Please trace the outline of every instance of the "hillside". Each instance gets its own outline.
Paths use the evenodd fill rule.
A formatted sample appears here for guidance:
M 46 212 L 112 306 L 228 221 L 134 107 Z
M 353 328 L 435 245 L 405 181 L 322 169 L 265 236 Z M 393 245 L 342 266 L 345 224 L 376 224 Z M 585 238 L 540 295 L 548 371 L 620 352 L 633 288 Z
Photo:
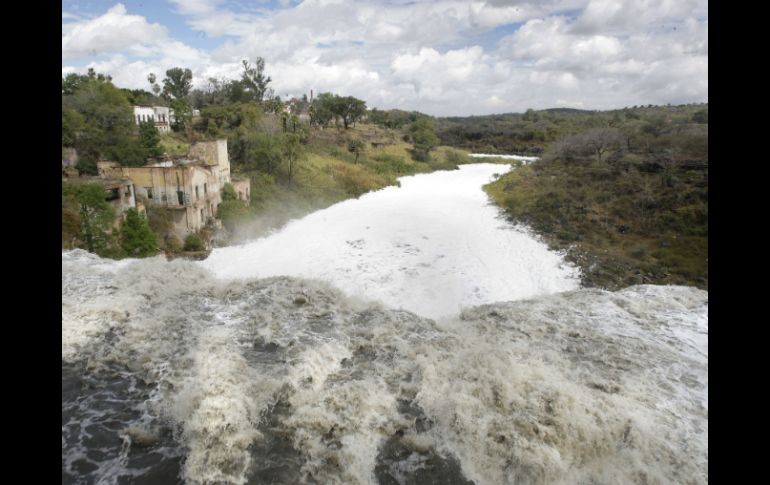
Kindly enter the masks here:
M 467 149 L 475 152 L 529 155 L 541 155 L 547 146 L 559 139 L 587 129 L 603 126 L 634 128 L 633 126 L 649 122 L 678 124 L 685 122 L 707 123 L 708 105 L 651 106 L 635 107 L 606 111 L 592 111 L 567 108 L 555 108 L 537 111 L 529 110 L 525 113 L 512 113 L 480 116 L 436 118 L 437 132 L 442 144 Z

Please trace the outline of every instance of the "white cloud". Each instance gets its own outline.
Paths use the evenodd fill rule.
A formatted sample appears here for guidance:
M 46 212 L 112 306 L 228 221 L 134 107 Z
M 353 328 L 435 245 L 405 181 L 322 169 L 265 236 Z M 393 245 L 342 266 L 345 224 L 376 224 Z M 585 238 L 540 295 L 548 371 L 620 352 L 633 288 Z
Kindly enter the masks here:
M 702 14 L 705 7 L 707 11 L 707 1 L 703 0 L 591 0 L 582 13 L 574 28 L 576 32 L 586 33 L 597 32 L 622 32 L 656 23 L 664 22 Z
M 144 45 L 156 43 L 164 40 L 167 36 L 167 29 L 158 23 L 149 24 L 144 17 L 127 14 L 124 4 L 117 4 L 102 15 L 91 20 L 70 24 L 68 31 L 62 37 L 62 55 L 63 59 L 91 56 L 103 53 L 118 52 L 136 45 Z
M 180 66 L 192 68 L 196 87 L 203 87 L 209 77 L 239 78 L 241 58 L 265 57 L 275 91 L 280 95 L 329 91 L 356 96 L 379 108 L 414 109 L 437 115 L 481 114 L 563 106 L 605 109 L 636 104 L 707 101 L 708 91 L 708 35 L 707 2 L 700 0 L 547 0 L 539 1 L 480 0 L 392 1 L 386 5 L 374 1 L 332 0 L 307 0 L 301 3 L 285 2 L 287 7 L 268 11 L 264 3 L 241 5 L 237 13 L 223 0 L 173 0 L 174 9 L 192 29 L 204 32 L 210 38 L 227 35 L 212 51 L 193 48 L 170 36 L 163 26 L 149 23 L 144 17 L 129 14 L 122 4 L 92 18 L 63 15 L 62 58 L 92 62 L 79 69 L 63 64 L 62 73 L 92 68 L 110 74 L 120 86 L 147 89 L 146 74 L 154 71 L 160 78 L 169 67 Z M 495 44 L 479 41 L 481 35 L 512 22 L 520 22 L 524 25 Z

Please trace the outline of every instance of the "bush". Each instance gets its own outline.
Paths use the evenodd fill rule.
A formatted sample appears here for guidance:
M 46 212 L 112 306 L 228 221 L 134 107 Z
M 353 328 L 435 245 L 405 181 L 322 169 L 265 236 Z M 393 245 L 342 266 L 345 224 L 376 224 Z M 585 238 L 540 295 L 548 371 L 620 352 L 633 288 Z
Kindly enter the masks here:
M 188 235 L 185 239 L 184 250 L 187 251 L 201 251 L 205 250 L 205 246 L 201 238 L 196 234 L 193 233 Z

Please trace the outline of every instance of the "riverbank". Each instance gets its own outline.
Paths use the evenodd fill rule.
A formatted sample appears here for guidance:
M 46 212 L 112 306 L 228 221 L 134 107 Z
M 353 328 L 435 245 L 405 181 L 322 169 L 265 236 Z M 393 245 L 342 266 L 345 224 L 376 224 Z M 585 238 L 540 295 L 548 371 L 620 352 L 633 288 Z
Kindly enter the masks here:
M 531 227 L 552 249 L 564 251 L 566 259 L 581 268 L 583 286 L 615 290 L 635 284 L 689 285 L 708 290 L 708 166 L 695 168 L 682 165 L 673 170 L 664 170 L 646 166 L 611 166 L 607 164 L 570 164 L 548 159 L 520 167 L 485 186 L 485 190 L 504 211 L 512 222 L 521 222 Z

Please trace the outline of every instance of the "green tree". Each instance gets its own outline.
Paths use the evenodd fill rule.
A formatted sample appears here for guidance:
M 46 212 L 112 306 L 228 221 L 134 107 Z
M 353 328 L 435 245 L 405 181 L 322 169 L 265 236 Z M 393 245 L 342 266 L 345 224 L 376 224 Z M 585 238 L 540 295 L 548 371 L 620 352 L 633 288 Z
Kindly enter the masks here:
M 250 93 L 252 100 L 261 103 L 268 91 L 268 85 L 271 81 L 270 77 L 264 75 L 265 61 L 262 57 L 257 57 L 255 64 L 251 66 L 247 59 L 242 61 L 243 71 L 241 81 L 246 90 Z
M 284 157 L 284 151 L 283 140 L 279 137 L 263 133 L 260 133 L 252 137 L 253 144 L 248 151 L 248 161 L 254 168 L 272 174 L 277 169 Z
M 147 219 L 141 216 L 136 209 L 132 208 L 126 212 L 126 217 L 121 230 L 121 246 L 127 255 L 135 257 L 145 257 L 152 256 L 158 253 L 159 247 L 158 238 L 149 227 Z
M 345 129 L 348 129 L 350 125 L 359 120 L 366 112 L 366 102 L 351 96 L 341 97 L 334 94 L 331 98 L 327 98 L 328 108 L 335 116 L 342 120 Z
M 139 133 L 140 143 L 145 151 L 146 157 L 156 157 L 162 155 L 163 152 L 160 146 L 160 141 L 161 139 L 160 134 L 154 125 L 154 122 L 150 121 L 140 123 L 139 128 Z
M 63 81 L 62 112 L 62 143 L 77 149 L 79 157 L 78 169 L 81 173 L 96 174 L 96 161 L 103 156 L 107 156 L 116 161 L 123 164 L 135 161 L 134 154 L 139 147 L 132 109 L 125 92 L 112 85 L 108 76 L 98 75 L 91 70 L 88 75 L 69 74 Z M 109 150 L 116 145 L 124 145 L 120 150 Z M 137 145 L 133 148 L 125 149 L 131 144 Z M 131 160 L 123 159 L 122 155 L 128 156 Z
M 335 116 L 335 114 L 332 109 L 333 108 L 335 95 L 328 93 L 320 93 L 316 99 L 313 102 L 309 109 L 309 114 L 311 118 L 311 124 L 318 126 L 326 127 Z
M 176 67 L 166 71 L 166 77 L 163 81 L 163 95 L 170 100 L 169 105 L 174 113 L 174 129 L 178 131 L 183 129 L 189 122 L 192 117 L 192 110 L 187 98 L 192 87 L 192 81 L 193 77 L 190 69 L 184 69 Z
M 115 210 L 106 200 L 107 194 L 103 185 L 98 183 L 90 183 L 88 184 L 66 184 L 62 186 L 63 197 L 72 201 L 77 205 L 81 227 L 80 232 L 82 246 L 90 252 L 105 256 L 114 253 L 112 227 L 115 217 Z
M 75 110 L 67 108 L 62 110 L 62 146 L 67 147 L 73 147 L 77 145 L 78 140 L 82 135 L 86 127 L 85 118 Z
M 134 136 L 121 134 L 112 138 L 112 143 L 103 150 L 103 155 L 110 160 L 117 160 L 123 165 L 136 167 L 145 165 L 147 162 L 147 152 L 138 139 Z
M 430 157 L 430 151 L 437 146 L 439 141 L 436 132 L 435 126 L 431 118 L 425 117 L 420 117 L 409 127 L 409 134 L 414 146 L 412 153 L 415 159 L 421 161 L 427 161 Z
M 192 87 L 192 81 L 193 77 L 190 69 L 186 69 L 175 67 L 166 71 L 166 77 L 163 81 L 163 95 L 170 96 L 174 99 L 182 99 L 187 97 Z

